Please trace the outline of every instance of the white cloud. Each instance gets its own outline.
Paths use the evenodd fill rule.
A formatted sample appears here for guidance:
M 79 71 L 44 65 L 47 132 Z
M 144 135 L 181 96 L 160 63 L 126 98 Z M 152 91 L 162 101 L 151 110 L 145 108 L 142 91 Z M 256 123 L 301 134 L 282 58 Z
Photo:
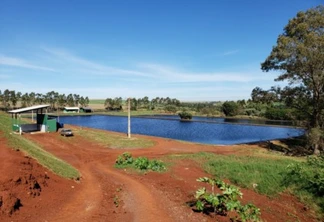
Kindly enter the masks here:
M 224 56 L 233 55 L 238 53 L 240 51 L 238 50 L 230 50 L 232 51 L 227 51 L 222 54 Z
M 161 80 L 173 82 L 209 82 L 207 83 L 214 82 L 247 82 L 265 80 L 271 80 L 274 78 L 269 75 L 262 75 L 262 72 L 260 71 L 257 73 L 251 73 L 246 71 L 238 72 L 199 72 L 195 73 L 177 70 L 173 68 L 156 64 L 139 64 L 139 68 L 140 67 L 146 70 L 146 72 L 155 73 L 155 76 L 161 78 Z
M 0 55 L 0 65 L 12 66 L 24 68 L 31 69 L 47 71 L 50 71 L 55 72 L 55 70 L 51 68 L 35 65 L 25 60 L 18 58 L 10 57 L 2 55 Z
M 100 75 L 131 75 L 142 76 L 146 76 L 148 75 L 139 71 L 126 69 L 118 68 L 113 67 L 96 63 L 92 61 L 82 58 L 78 56 L 74 55 L 66 50 L 62 49 L 56 49 L 52 48 L 42 47 L 43 50 L 48 53 L 54 56 L 63 60 L 70 65 L 74 65 L 75 67 L 79 67 L 78 69 L 87 73 L 95 74 Z M 81 70 L 80 67 L 84 67 Z
M 230 71 L 209 70 L 211 71 L 193 71 L 180 66 L 170 66 L 163 64 L 142 62 L 130 66 L 129 61 L 125 61 L 121 67 L 117 67 L 113 66 L 108 62 L 104 64 L 97 61 L 85 58 L 70 52 L 65 49 L 42 47 L 41 51 L 37 53 L 33 53 L 38 59 L 32 62 L 22 59 L 9 57 L 4 55 L 0 55 L 0 64 L 9 66 L 1 70 L 0 79 L 6 79 L 14 74 L 15 78 L 11 78 L 5 81 L 0 81 L 0 89 L 4 89 L 8 88 L 23 92 L 27 92 L 36 91 L 41 93 L 45 93 L 52 90 L 66 94 L 75 93 L 92 98 L 103 98 L 120 96 L 125 97 L 138 97 L 148 96 L 152 98 L 157 96 L 170 97 L 188 101 L 207 100 L 245 99 L 250 97 L 251 90 L 256 86 L 269 85 L 273 83 L 274 76 L 270 74 L 265 74 L 260 70 L 254 66 L 248 67 L 240 67 L 226 68 Z M 55 77 L 48 81 L 36 77 L 35 70 L 51 71 L 55 71 Z M 21 83 L 11 82 L 17 78 Z M 18 67 L 21 69 L 14 69 Z M 47 67 L 54 67 L 55 69 Z
M 159 64 L 145 63 L 139 63 L 134 69 L 114 67 L 107 65 L 103 65 L 83 58 L 75 55 L 64 49 L 59 49 L 44 47 L 42 49 L 46 52 L 55 57 L 55 61 L 59 59 L 66 64 L 66 67 L 70 67 L 68 71 L 78 73 L 79 76 L 82 72 L 84 76 L 89 74 L 106 76 L 117 76 L 125 81 L 137 81 L 133 78 L 141 77 L 141 81 L 155 81 L 179 83 L 200 82 L 247 82 L 263 80 L 270 80 L 274 79 L 268 75 L 262 75 L 260 70 L 258 73 L 250 73 L 246 71 L 238 72 L 197 72 L 183 71 L 177 68 Z M 233 54 L 236 51 L 232 51 Z

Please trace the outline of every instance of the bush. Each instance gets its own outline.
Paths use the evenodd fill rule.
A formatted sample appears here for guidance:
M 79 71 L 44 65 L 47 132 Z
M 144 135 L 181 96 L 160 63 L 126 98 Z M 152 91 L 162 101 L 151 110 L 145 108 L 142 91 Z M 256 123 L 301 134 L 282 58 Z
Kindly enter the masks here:
M 149 165 L 149 161 L 148 158 L 144 157 L 138 157 L 134 162 L 135 169 L 136 168 L 142 170 L 148 170 Z
M 188 112 L 184 111 L 182 112 L 181 112 L 177 115 L 179 115 L 181 119 L 189 120 L 192 119 L 192 114 Z
M 308 157 L 306 163 L 292 164 L 288 165 L 287 170 L 287 174 L 283 183 L 287 186 L 291 186 L 295 187 L 297 192 L 305 192 L 312 196 L 315 200 L 316 204 L 321 207 L 321 211 L 324 212 L 324 155 L 318 157 L 312 156 Z
M 227 101 L 223 103 L 222 108 L 223 113 L 227 116 L 234 116 L 238 114 L 239 112 L 239 108 L 238 104 L 233 101 Z
M 251 109 L 246 109 L 244 114 L 250 116 L 259 116 L 260 115 L 260 111 L 259 111 L 254 108 L 249 108 Z
M 221 114 L 218 110 L 215 109 L 217 108 L 211 107 L 205 107 L 200 110 L 200 114 L 210 116 L 222 115 Z
M 167 105 L 166 107 L 165 105 L 165 110 L 166 112 L 175 113 L 177 112 L 177 107 L 173 105 Z
M 117 157 L 115 166 L 120 167 L 125 167 L 130 166 L 136 168 L 134 169 L 144 170 L 142 171 L 149 170 L 160 172 L 166 170 L 165 164 L 161 161 L 157 160 L 150 160 L 146 157 L 143 157 L 133 158 L 131 154 L 126 152 L 121 155 Z
M 291 120 L 291 111 L 289 109 L 275 108 L 268 108 L 265 113 L 264 115 L 267 119 L 276 120 Z
M 119 165 L 125 165 L 132 164 L 134 160 L 133 159 L 132 155 L 130 153 L 126 152 L 124 153 L 116 159 L 116 164 Z
M 252 204 L 242 205 L 238 198 L 242 198 L 243 194 L 240 191 L 238 187 L 231 185 L 227 184 L 221 180 L 215 179 L 211 179 L 207 177 L 197 179 L 197 181 L 209 184 L 211 187 L 212 192 L 207 192 L 205 187 L 198 189 L 195 196 L 196 200 L 195 204 L 197 211 L 205 211 L 207 214 L 209 210 L 210 211 L 216 214 L 225 215 L 230 211 L 236 212 L 238 216 L 235 220 L 246 221 L 260 221 L 260 209 Z M 215 186 L 219 188 L 222 192 L 222 194 L 215 194 L 214 189 Z

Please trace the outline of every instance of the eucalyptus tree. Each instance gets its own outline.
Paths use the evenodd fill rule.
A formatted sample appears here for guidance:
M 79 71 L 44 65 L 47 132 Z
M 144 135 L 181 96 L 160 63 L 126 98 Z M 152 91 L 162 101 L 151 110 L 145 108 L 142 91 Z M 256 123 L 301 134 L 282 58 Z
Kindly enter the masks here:
M 31 92 L 30 94 L 29 92 L 29 101 L 28 106 L 34 105 L 35 104 L 36 96 L 35 92 Z
M 11 90 L 10 93 L 10 101 L 13 107 L 16 107 L 17 103 L 20 98 L 21 94 L 21 92 L 17 92 L 16 94 L 15 90 Z
M 309 118 L 310 128 L 323 128 L 324 102 L 324 5 L 320 5 L 305 12 L 298 12 L 296 17 L 292 18 L 284 28 L 284 32 L 280 34 L 277 40 L 277 44 L 273 48 L 270 54 L 261 65 L 263 71 L 277 70 L 282 72 L 275 81 L 288 81 L 290 89 L 298 88 L 290 92 L 298 92 L 296 104 L 298 104 L 300 109 L 308 114 Z M 314 144 L 314 152 L 318 154 L 318 144 Z
M 68 94 L 66 99 L 66 103 L 67 105 L 72 107 L 73 105 L 74 107 L 75 103 L 74 98 L 72 94 Z
M 150 105 L 150 102 L 148 97 L 146 96 L 142 98 L 143 109 L 144 108 L 149 109 Z
M 138 110 L 137 109 L 137 100 L 134 98 L 132 98 L 130 102 L 130 109 L 134 111 Z
M 85 97 L 84 106 L 88 106 L 90 101 L 88 97 L 88 96 Z
M 49 92 L 45 95 L 46 100 L 45 98 L 45 102 L 48 103 L 49 103 L 52 110 L 55 109 L 55 105 L 57 101 L 57 93 L 55 91 L 51 91 Z
M 67 98 L 66 100 L 66 95 L 64 94 L 59 94 L 58 97 L 58 103 L 57 101 L 58 107 L 59 109 L 63 109 L 63 108 L 66 104 Z
M 77 94 L 73 94 L 74 101 L 74 105 L 77 106 L 79 106 L 80 97 L 81 96 Z
M 8 109 L 10 106 L 10 91 L 11 90 L 7 89 L 3 92 L 2 98 L 2 102 L 1 100 L 2 106 L 6 109 Z
M 26 93 L 22 95 L 21 98 L 21 107 L 25 107 L 29 106 L 30 100 L 29 95 L 30 94 Z
M 113 108 L 114 102 L 112 98 L 106 98 L 105 103 L 104 102 L 105 109 L 108 109 L 109 110 Z
M 81 96 L 79 102 L 79 104 L 83 107 L 85 107 L 85 100 L 83 96 Z

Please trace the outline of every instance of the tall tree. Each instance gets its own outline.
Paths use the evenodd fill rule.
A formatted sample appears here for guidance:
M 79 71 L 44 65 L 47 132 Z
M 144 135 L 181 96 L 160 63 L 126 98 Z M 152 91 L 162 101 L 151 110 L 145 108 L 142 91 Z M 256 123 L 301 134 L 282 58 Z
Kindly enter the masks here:
M 66 97 L 66 102 L 68 106 L 73 107 L 75 104 L 74 98 L 72 94 L 68 94 L 67 99 Z
M 10 100 L 12 104 L 13 107 L 16 107 L 18 101 L 21 94 L 22 93 L 17 92 L 19 93 L 16 93 L 15 90 L 12 90 L 11 92 L 10 90 Z
M 29 92 L 30 103 L 27 105 L 30 106 L 35 104 L 36 96 L 35 92 L 31 92 L 30 94 Z
M 84 105 L 87 107 L 88 106 L 90 101 L 88 97 L 89 96 L 85 97 Z
M 299 12 L 293 19 L 289 20 L 288 24 L 285 26 L 283 34 L 279 35 L 277 41 L 277 45 L 273 47 L 271 53 L 268 57 L 261 65 L 262 71 L 279 70 L 283 73 L 279 75 L 276 81 L 282 81 L 287 80 L 291 88 L 297 87 L 302 88 L 297 92 L 304 92 L 303 97 L 298 97 L 305 101 L 303 109 L 307 110 L 311 108 L 311 113 L 309 121 L 311 128 L 316 128 L 323 127 L 324 93 L 324 5 L 320 5 L 315 8 L 311 8 L 305 12 Z
M 10 102 L 9 104 L 10 100 L 10 91 L 11 90 L 7 89 L 3 92 L 2 100 L 2 104 L 5 109 L 8 109 L 10 106 Z

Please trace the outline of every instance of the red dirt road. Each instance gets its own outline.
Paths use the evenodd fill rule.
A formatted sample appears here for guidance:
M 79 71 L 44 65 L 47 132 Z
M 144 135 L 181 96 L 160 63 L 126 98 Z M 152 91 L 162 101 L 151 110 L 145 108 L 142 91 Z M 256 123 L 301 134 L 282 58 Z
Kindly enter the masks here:
M 138 174 L 123 170 L 115 169 L 113 165 L 118 155 L 128 150 L 109 149 L 90 142 L 77 135 L 70 138 L 62 138 L 57 132 L 47 134 L 28 134 L 22 135 L 39 144 L 45 149 L 74 166 L 81 172 L 82 176 L 79 182 L 63 179 L 49 172 L 33 160 L 25 157 L 21 152 L 13 151 L 7 147 L 4 139 L 0 139 L 0 196 L 3 200 L 2 207 L 0 202 L 0 221 L 136 221 L 229 221 L 229 218 L 218 216 L 217 218 L 193 212 L 185 203 L 192 199 L 193 192 L 202 185 L 195 181 L 198 177 L 209 176 L 192 161 L 186 160 L 179 161 L 164 174 L 156 173 Z M 244 202 L 250 201 L 260 208 L 263 221 L 315 221 L 313 214 L 293 197 L 286 195 L 282 195 L 277 198 L 270 198 L 258 194 L 250 190 L 242 189 Z M 159 157 L 169 154 L 209 151 L 222 154 L 240 154 L 248 152 L 243 146 L 211 146 L 183 143 L 171 140 L 150 137 L 158 143 L 152 148 L 129 150 L 135 156 Z M 22 206 L 13 208 L 18 198 Z M 34 189 L 36 181 L 40 189 Z

